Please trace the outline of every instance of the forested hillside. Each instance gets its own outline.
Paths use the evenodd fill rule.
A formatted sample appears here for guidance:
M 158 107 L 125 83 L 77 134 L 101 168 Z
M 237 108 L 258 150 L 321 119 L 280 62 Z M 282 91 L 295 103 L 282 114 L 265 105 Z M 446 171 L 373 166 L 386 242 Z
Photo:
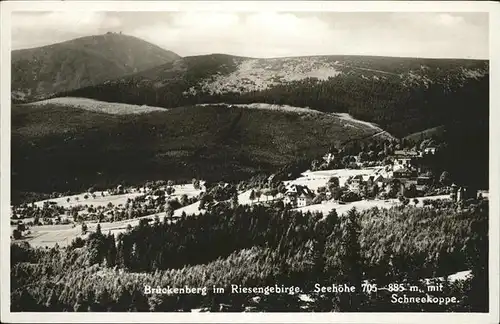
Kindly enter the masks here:
M 488 119 L 489 61 L 350 56 L 326 56 L 262 59 L 255 59 L 216 54 L 183 58 L 130 76 L 108 81 L 97 86 L 87 87 L 58 95 L 94 98 L 99 100 L 165 107 L 169 108 L 200 103 L 224 102 L 229 103 L 245 103 L 258 102 L 306 107 L 328 112 L 347 112 L 356 118 L 376 123 L 397 136 L 403 136 L 432 127 L 440 126 L 450 121 Z
M 203 308 L 212 311 L 391 311 L 486 312 L 488 303 L 488 203 L 483 200 L 467 206 L 445 205 L 438 209 L 407 207 L 376 209 L 359 212 L 353 209 L 345 217 L 339 217 L 334 210 L 322 220 L 322 215 L 258 206 L 241 206 L 234 208 L 220 204 L 201 217 L 183 217 L 175 223 L 157 218 L 150 224 L 145 220 L 137 227 L 117 237 L 96 231 L 85 241 L 77 238 L 69 248 L 35 249 L 17 244 L 11 245 L 12 273 L 12 311 L 187 311 Z M 426 289 L 419 280 L 447 275 L 469 269 L 472 275 L 466 280 L 453 283 L 445 281 L 443 291 L 430 294 L 436 296 L 456 297 L 456 303 L 445 305 L 423 303 L 397 304 L 391 302 L 391 292 L 380 290 L 376 293 L 363 292 L 361 284 L 364 279 L 382 288 L 392 283 L 414 284 Z M 245 287 L 274 286 L 299 287 L 300 293 L 310 296 L 309 302 L 299 299 L 299 294 L 230 294 L 230 286 L 233 282 Z M 209 287 L 205 294 L 169 295 L 143 293 L 146 285 L 153 287 Z M 317 284 L 346 283 L 356 286 L 357 293 L 344 294 L 316 293 L 313 287 Z M 227 289 L 224 294 L 213 294 L 213 286 Z M 420 296 L 426 293 L 406 291 L 407 296 Z
M 286 164 L 304 158 L 311 160 L 323 155 L 332 145 L 355 139 L 366 138 L 379 132 L 371 127 L 355 124 L 327 114 L 287 112 L 226 107 L 222 106 L 188 107 L 138 115 L 114 115 L 84 110 L 69 106 L 46 105 L 42 106 L 19 105 L 12 108 L 12 176 L 13 202 L 18 201 L 16 191 L 47 193 L 69 191 L 81 192 L 93 187 L 106 189 L 119 184 L 143 183 L 148 180 L 170 179 L 190 182 L 193 177 L 214 181 L 226 181 L 246 179 L 257 172 L 272 172 Z
M 41 47 L 17 50 L 12 51 L 12 88 L 11 93 L 13 102 L 20 102 L 31 101 L 44 98 L 55 93 L 98 84 L 108 80 L 157 66 L 179 58 L 177 54 L 137 38 L 130 36 L 114 33 L 84 37 L 64 42 Z
M 490 145 L 489 130 L 489 119 L 474 119 L 459 121 L 450 120 L 446 124 L 409 135 L 403 139 L 409 143 L 417 143 L 425 139 L 431 139 L 438 142 L 445 143 L 446 148 L 442 155 L 443 159 L 442 164 L 445 165 L 448 172 L 452 173 L 457 181 L 463 184 L 467 184 L 477 188 L 489 188 L 489 149 Z

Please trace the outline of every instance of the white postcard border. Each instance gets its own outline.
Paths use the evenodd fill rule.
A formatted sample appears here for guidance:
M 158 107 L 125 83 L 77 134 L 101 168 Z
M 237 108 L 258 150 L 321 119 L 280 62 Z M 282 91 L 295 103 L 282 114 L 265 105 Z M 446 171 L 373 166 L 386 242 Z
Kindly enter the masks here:
M 468 323 L 497 323 L 499 319 L 499 250 L 500 172 L 499 145 L 496 141 L 500 134 L 500 128 L 497 124 L 500 120 L 500 43 L 499 39 L 500 23 L 500 4 L 492 2 L 456 1 L 310 1 L 245 1 L 241 2 L 225 1 L 170 1 L 166 2 L 142 1 L 10 1 L 1 3 L 1 72 L 0 147 L 1 241 L 1 322 L 37 322 L 43 323 L 66 322 L 110 323 L 115 322 L 196 322 L 219 323 L 223 322 L 242 323 L 278 322 L 297 323 L 309 322 L 314 323 L 361 323 L 365 322 L 376 323 L 431 322 Z M 217 11 L 298 11 L 389 12 L 489 12 L 490 64 L 490 191 L 489 279 L 490 313 L 306 313 L 10 313 L 10 228 L 8 215 L 10 211 L 10 54 L 11 11 L 90 11 L 185 11 L 194 10 Z

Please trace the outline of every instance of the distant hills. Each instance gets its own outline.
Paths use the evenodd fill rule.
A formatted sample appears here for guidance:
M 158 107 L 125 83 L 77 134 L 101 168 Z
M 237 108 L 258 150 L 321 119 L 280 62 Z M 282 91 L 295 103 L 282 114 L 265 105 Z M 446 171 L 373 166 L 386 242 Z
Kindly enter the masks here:
M 12 52 L 12 101 L 17 102 L 31 101 L 45 98 L 56 93 L 98 84 L 110 79 L 116 78 L 167 63 L 180 57 L 176 54 L 135 37 L 114 33 L 84 37 L 64 42 L 36 48 L 16 50 Z
M 259 59 L 214 54 L 182 58 L 141 72 L 107 81 L 102 84 L 82 88 L 58 95 L 90 98 L 107 101 L 134 104 L 144 104 L 169 108 L 202 103 L 252 103 L 256 102 L 306 107 L 327 112 L 347 112 L 356 118 L 376 123 L 390 132 L 400 136 L 442 125 L 448 119 L 474 118 L 477 113 L 481 119 L 488 115 L 489 62 L 479 60 L 431 59 L 353 56 L 323 56 Z

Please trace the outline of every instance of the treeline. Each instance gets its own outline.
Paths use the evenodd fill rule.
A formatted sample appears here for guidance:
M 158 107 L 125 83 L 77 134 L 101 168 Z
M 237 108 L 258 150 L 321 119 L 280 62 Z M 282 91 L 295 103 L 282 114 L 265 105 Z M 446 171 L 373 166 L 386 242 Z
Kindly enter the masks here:
M 22 106 L 12 108 L 12 174 L 13 198 L 16 204 L 22 201 L 23 196 L 14 194 L 19 191 L 36 192 L 84 192 L 90 187 L 104 190 L 119 185 L 143 184 L 144 179 L 158 180 L 167 179 L 189 183 L 193 177 L 211 181 L 238 181 L 246 179 L 259 172 L 272 172 L 295 159 L 321 155 L 334 143 L 372 135 L 375 131 L 369 128 L 346 128 L 338 118 L 318 114 L 301 116 L 293 113 L 212 106 L 208 107 L 189 107 L 139 115 L 110 115 L 55 106 L 38 107 Z
M 227 304 L 232 310 L 241 311 L 251 306 L 254 295 L 217 294 L 172 296 L 143 294 L 144 285 L 171 287 L 228 287 L 233 283 L 249 286 L 282 285 L 299 287 L 315 299 L 308 311 L 452 311 L 487 311 L 488 278 L 488 203 L 484 201 L 469 206 L 438 209 L 407 207 L 395 207 L 389 210 L 376 209 L 360 212 L 353 210 L 341 218 L 333 211 L 322 220 L 320 215 L 258 206 L 231 208 L 220 203 L 202 216 L 185 218 L 173 223 L 167 219 L 149 224 L 145 222 L 116 238 L 98 232 L 92 234 L 87 241 L 76 241 L 67 249 L 38 250 L 13 245 L 11 249 L 12 267 L 12 310 L 52 310 L 171 311 L 205 307 L 213 311 L 220 311 L 220 305 Z M 472 277 L 464 282 L 446 285 L 445 294 L 456 296 L 460 302 L 447 307 L 421 304 L 401 305 L 390 303 L 390 296 L 380 291 L 377 295 L 357 294 L 332 295 L 311 293 L 315 284 L 349 283 L 361 290 L 361 280 L 367 279 L 381 287 L 390 283 L 416 283 L 421 279 L 447 275 L 462 270 L 472 270 Z M 300 311 L 303 304 L 296 295 L 268 295 L 254 306 L 263 311 Z

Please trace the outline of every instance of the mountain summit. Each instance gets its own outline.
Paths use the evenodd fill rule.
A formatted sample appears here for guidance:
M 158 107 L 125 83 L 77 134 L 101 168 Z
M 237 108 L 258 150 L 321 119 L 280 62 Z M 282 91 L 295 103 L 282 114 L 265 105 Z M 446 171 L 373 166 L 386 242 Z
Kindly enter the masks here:
M 117 78 L 164 64 L 181 57 L 172 52 L 135 37 L 121 34 L 108 32 L 108 34 L 83 37 L 55 44 L 35 48 L 16 50 L 12 51 L 12 99 L 19 102 L 35 100 L 60 92 L 98 84 L 110 79 Z

